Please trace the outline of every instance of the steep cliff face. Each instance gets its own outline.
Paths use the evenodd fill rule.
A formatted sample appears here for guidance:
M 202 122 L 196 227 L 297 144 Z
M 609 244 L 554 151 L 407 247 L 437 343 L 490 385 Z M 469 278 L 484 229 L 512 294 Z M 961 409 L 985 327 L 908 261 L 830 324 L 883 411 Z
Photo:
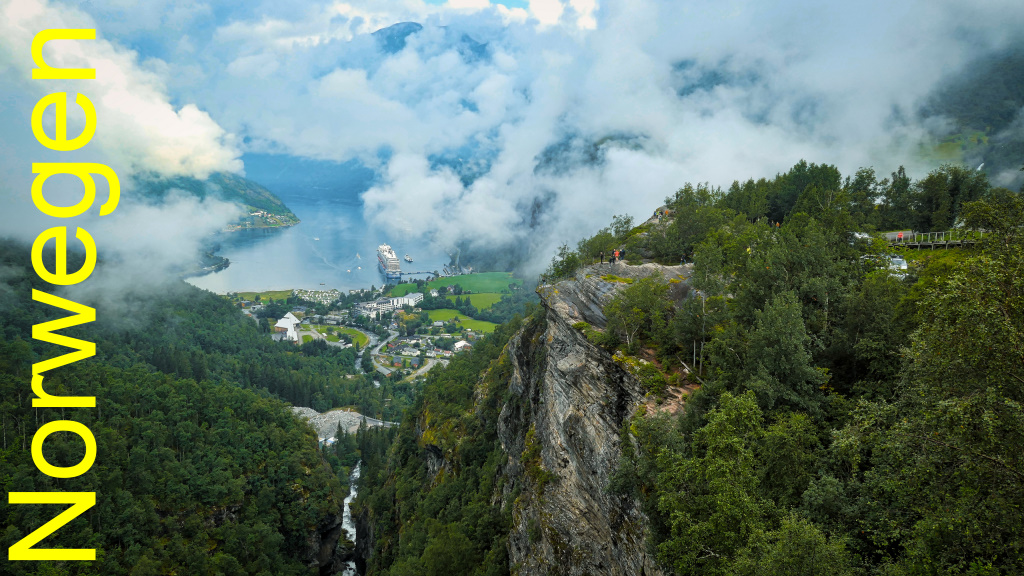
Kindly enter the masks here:
M 341 573 L 345 567 L 345 563 L 353 558 L 353 551 L 346 545 L 338 545 L 345 543 L 341 537 L 343 533 L 342 523 L 343 519 L 342 514 L 333 514 L 324 518 L 308 536 L 304 556 L 308 567 L 317 569 L 322 576 L 327 576 Z
M 342 573 L 345 568 L 345 563 L 354 558 L 354 551 L 351 544 L 345 540 L 343 526 L 343 508 L 334 513 L 329 513 L 320 519 L 315 528 L 310 531 L 306 539 L 306 545 L 303 554 L 303 560 L 309 568 L 316 569 L 321 576 L 329 576 Z M 320 464 L 327 472 L 333 473 L 325 460 L 321 459 Z M 340 501 L 338 508 L 342 508 Z
M 646 544 L 647 521 L 636 499 L 610 494 L 607 487 L 620 455 L 620 428 L 645 398 L 641 384 L 605 351 L 591 344 L 573 325 L 581 321 L 601 329 L 608 323 L 601 309 L 628 283 L 620 280 L 660 274 L 664 279 L 689 277 L 688 267 L 630 266 L 621 264 L 586 267 L 573 279 L 539 288 L 545 310 L 545 322 L 528 327 L 510 341 L 507 350 L 514 368 L 509 384 L 510 399 L 502 408 L 497 432 L 509 460 L 506 470 L 505 498 L 513 508 L 513 527 L 507 544 L 512 574 L 620 575 L 662 574 Z M 674 291 L 685 291 L 686 282 L 673 283 Z
M 507 564 L 512 574 L 619 575 L 662 575 L 648 547 L 648 522 L 636 498 L 610 493 L 608 486 L 620 459 L 620 430 L 644 401 L 645 390 L 626 364 L 590 342 L 575 325 L 585 321 L 589 331 L 607 327 L 602 309 L 633 280 L 657 274 L 669 283 L 673 298 L 681 298 L 688 289 L 689 268 L 620 264 L 585 267 L 575 278 L 539 288 L 544 308 L 535 315 L 502 326 L 476 346 L 472 353 L 455 358 L 446 370 L 430 373 L 414 411 L 404 418 L 393 443 L 382 444 L 375 456 L 364 452 L 365 480 L 353 509 L 357 533 L 357 564 L 368 573 L 425 573 L 442 569 L 457 573 L 501 573 Z

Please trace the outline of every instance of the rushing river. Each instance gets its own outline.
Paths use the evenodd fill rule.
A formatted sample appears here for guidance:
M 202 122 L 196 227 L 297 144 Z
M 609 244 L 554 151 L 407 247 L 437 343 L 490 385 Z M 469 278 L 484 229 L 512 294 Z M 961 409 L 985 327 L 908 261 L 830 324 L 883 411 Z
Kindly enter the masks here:
M 344 499 L 344 506 L 342 527 L 349 539 L 354 543 L 356 539 L 356 533 L 351 511 L 351 503 L 357 495 L 357 482 L 360 476 L 361 461 L 354 468 L 350 476 L 350 494 Z M 342 573 L 343 576 L 357 576 L 356 565 L 354 561 L 349 561 L 345 569 Z

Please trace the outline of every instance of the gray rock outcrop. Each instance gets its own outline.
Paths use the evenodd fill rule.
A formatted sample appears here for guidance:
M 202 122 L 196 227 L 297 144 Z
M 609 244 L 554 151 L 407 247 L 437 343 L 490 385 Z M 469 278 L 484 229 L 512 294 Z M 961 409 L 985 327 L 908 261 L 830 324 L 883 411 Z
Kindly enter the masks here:
M 365 419 L 368 426 L 382 425 L 393 425 L 389 422 L 382 423 L 377 420 L 365 417 L 357 412 L 337 409 L 322 413 L 308 407 L 292 407 L 293 413 L 309 421 L 317 432 L 319 438 L 329 438 L 334 437 L 339 424 L 348 433 L 354 433 Z
M 667 267 L 655 264 L 632 266 L 621 264 L 585 267 L 574 278 L 538 288 L 545 309 L 544 322 L 528 326 L 510 341 L 507 350 L 515 370 L 508 386 L 515 397 L 502 408 L 497 431 L 509 460 L 506 470 L 506 495 L 520 493 L 513 503 L 513 528 L 507 545 L 513 574 L 617 575 L 662 574 L 647 545 L 647 520 L 635 498 L 610 493 L 607 486 L 620 458 L 620 429 L 645 398 L 640 383 L 603 350 L 591 344 L 573 325 L 582 321 L 601 329 L 608 323 L 601 309 L 622 289 L 629 285 L 625 278 L 636 279 L 657 274 L 672 284 L 676 299 L 686 293 L 691 268 L 684 266 Z

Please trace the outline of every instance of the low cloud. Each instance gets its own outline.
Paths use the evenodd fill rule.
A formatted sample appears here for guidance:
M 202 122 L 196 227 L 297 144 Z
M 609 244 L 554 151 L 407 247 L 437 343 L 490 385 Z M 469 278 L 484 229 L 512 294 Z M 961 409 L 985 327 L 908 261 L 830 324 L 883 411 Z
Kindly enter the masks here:
M 903 164 L 917 177 L 934 167 L 920 155 L 921 146 L 942 129 L 942 119 L 922 119 L 917 112 L 936 86 L 976 58 L 1022 40 L 1024 4 L 999 0 L 969 6 L 949 0 L 900 3 L 873 1 L 841 5 L 794 1 L 770 6 L 749 0 L 731 2 L 638 0 L 530 0 L 523 9 L 477 0 L 434 5 L 419 0 L 316 2 L 293 6 L 261 1 L 242 4 L 212 1 L 172 10 L 170 2 L 115 9 L 101 2 L 82 5 L 116 41 L 139 51 L 139 57 L 111 42 L 99 56 L 131 71 L 131 84 L 149 95 L 112 125 L 125 134 L 127 145 L 104 144 L 104 151 L 132 165 L 154 165 L 170 172 L 236 168 L 237 151 L 284 154 L 337 162 L 358 159 L 378 172 L 378 182 L 363 194 L 366 218 L 399 234 L 420 235 L 445 247 L 458 243 L 480 247 L 528 246 L 535 269 L 548 260 L 554 247 L 593 232 L 620 212 L 643 217 L 686 181 L 728 186 L 732 180 L 775 175 L 802 159 L 835 164 L 846 174 L 870 165 L 883 175 Z M 143 114 L 155 118 L 152 132 L 132 129 L 128 118 Z M 56 10 L 62 17 L 88 19 L 68 2 Z M 371 32 L 409 20 L 423 25 Z M 162 149 L 154 141 L 165 129 L 170 138 Z
M 105 298 L 115 298 L 124 291 L 144 294 L 161 289 L 182 272 L 195 269 L 210 237 L 224 228 L 224 224 L 238 218 L 243 213 L 237 205 L 208 197 L 202 201 L 185 192 L 172 190 L 160 204 L 131 203 L 118 208 L 112 215 L 91 221 L 84 225 L 102 248 L 103 263 L 89 280 L 73 288 L 74 294 L 92 301 L 101 301 Z
M 30 242 L 41 230 L 58 225 L 86 228 L 93 235 L 105 264 L 95 275 L 121 278 L 134 287 L 147 286 L 166 279 L 166 273 L 194 262 L 200 242 L 238 216 L 237 206 L 174 195 L 161 205 L 136 196 L 131 175 L 138 172 L 168 177 L 181 176 L 205 178 L 214 171 L 240 172 L 243 168 L 234 138 L 198 106 L 170 95 L 160 74 L 140 63 L 136 53 L 104 37 L 104 26 L 74 6 L 53 4 L 40 0 L 0 1 L 0 192 L 5 208 L 0 214 L 3 235 Z M 121 203 L 112 215 L 99 217 L 97 208 L 69 221 L 44 217 L 30 201 L 33 162 L 99 162 L 115 170 L 121 183 Z M 37 142 L 30 129 L 30 113 L 40 97 L 55 91 L 68 92 L 69 136 L 80 134 L 85 118 L 74 101 L 76 93 L 87 96 L 96 109 L 97 129 L 91 141 L 79 151 L 63 153 L 49 151 Z M 96 80 L 31 80 L 32 61 L 28 47 L 36 33 L 47 28 L 96 28 L 97 40 L 50 41 L 42 52 L 47 62 L 58 67 L 90 67 L 96 69 Z M 82 183 L 69 175 L 48 179 L 43 191 L 51 203 L 70 205 L 82 197 Z M 108 189 L 103 177 L 96 177 L 98 192 L 96 206 L 105 201 Z M 53 135 L 54 118 L 52 107 L 43 118 L 44 131 Z M 95 279 L 89 284 L 94 287 L 104 283 Z
M 85 94 L 96 108 L 99 128 L 89 146 L 97 148 L 112 161 L 130 170 L 149 171 L 168 176 L 185 175 L 203 178 L 213 171 L 242 171 L 240 152 L 234 144 L 233 138 L 204 112 L 191 103 L 173 105 L 162 79 L 155 73 L 141 66 L 135 53 L 103 38 L 103 27 L 84 13 L 64 5 L 51 5 L 42 0 L 18 0 L 0 5 L 0 69 L 5 80 L 20 79 L 19 88 L 38 97 L 55 90 Z M 34 66 L 27 49 L 36 33 L 47 28 L 97 28 L 97 40 L 50 41 L 43 50 L 44 60 L 57 67 L 95 68 L 95 80 L 27 81 Z M 77 113 L 77 105 L 68 108 Z

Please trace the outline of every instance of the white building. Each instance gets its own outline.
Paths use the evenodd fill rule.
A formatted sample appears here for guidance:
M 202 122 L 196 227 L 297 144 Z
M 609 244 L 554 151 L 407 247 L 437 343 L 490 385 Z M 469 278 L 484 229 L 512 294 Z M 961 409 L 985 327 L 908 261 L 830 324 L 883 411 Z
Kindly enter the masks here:
M 392 298 L 395 303 L 396 309 L 406 305 L 413 306 L 423 301 L 424 296 L 422 293 L 416 292 L 414 293 L 410 293 L 401 297 Z
M 459 352 L 466 349 L 472 349 L 472 345 L 468 342 L 464 340 L 460 340 L 453 345 L 454 352 Z
M 383 312 L 390 312 L 401 308 L 406 305 L 413 306 L 419 303 L 423 300 L 423 293 L 411 293 L 404 296 L 389 298 L 382 298 L 374 301 L 357 304 L 356 307 L 366 315 Z
M 290 311 L 274 325 L 275 332 L 285 332 L 285 339 L 292 341 L 298 341 L 298 335 L 295 327 L 301 322 Z

